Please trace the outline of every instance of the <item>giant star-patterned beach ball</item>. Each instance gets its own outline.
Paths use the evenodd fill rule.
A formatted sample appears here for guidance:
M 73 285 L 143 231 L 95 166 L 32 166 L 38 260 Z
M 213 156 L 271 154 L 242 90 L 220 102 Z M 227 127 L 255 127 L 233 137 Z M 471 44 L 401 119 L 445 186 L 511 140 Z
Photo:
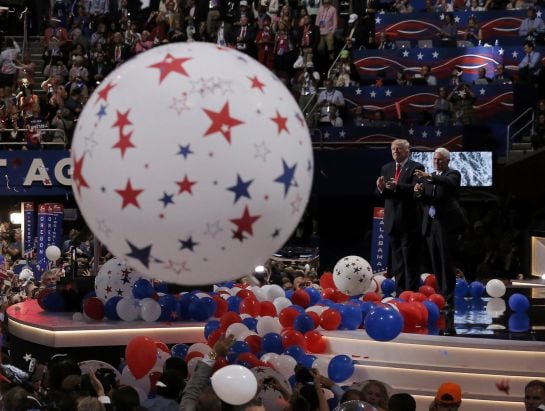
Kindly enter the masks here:
M 363 294 L 369 287 L 373 278 L 373 273 L 370 265 L 366 260 L 361 257 L 352 255 L 341 258 L 334 267 L 333 272 L 333 280 L 336 287 L 343 293 L 347 295 L 352 296 Z
M 76 200 L 89 227 L 111 252 L 142 273 L 161 280 L 188 285 L 207 284 L 236 278 L 251 272 L 284 244 L 298 223 L 307 203 L 312 183 L 313 161 L 311 139 L 303 115 L 295 100 L 277 77 L 255 60 L 237 51 L 207 43 L 174 43 L 154 48 L 132 59 L 112 72 L 90 97 L 79 118 L 72 146 L 73 184 Z
M 105 302 L 111 298 L 116 296 L 123 297 L 133 297 L 132 290 L 134 282 L 143 277 L 136 272 L 122 260 L 117 258 L 112 258 L 105 263 L 99 270 L 95 279 L 95 292 L 96 296 Z

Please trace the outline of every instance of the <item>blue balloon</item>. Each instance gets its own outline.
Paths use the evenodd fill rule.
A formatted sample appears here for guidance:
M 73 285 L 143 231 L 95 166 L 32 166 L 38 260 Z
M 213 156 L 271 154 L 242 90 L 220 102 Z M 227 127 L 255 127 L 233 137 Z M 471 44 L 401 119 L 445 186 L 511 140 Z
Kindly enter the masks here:
M 528 315 L 524 312 L 515 312 L 509 317 L 508 324 L 508 328 L 510 332 L 525 332 L 529 331 L 530 327 L 530 320 Z
M 301 355 L 297 361 L 297 363 L 307 368 L 312 368 L 314 362 L 317 358 L 316 356 L 308 354 L 303 354 L 305 355 Z
M 229 350 L 226 358 L 231 364 L 235 363 L 239 355 L 246 352 L 250 352 L 251 351 L 248 344 L 246 342 L 242 341 L 235 341 Z
M 107 300 L 104 306 L 105 312 L 105 317 L 110 320 L 118 321 L 121 320 L 116 311 L 117 303 L 123 298 L 120 296 L 114 296 Z
M 367 315 L 365 319 L 364 324 L 367 334 L 372 338 L 378 341 L 389 341 L 397 337 L 402 331 L 404 322 L 401 314 L 394 307 L 375 306 Z
M 204 297 L 200 299 L 201 302 L 205 304 L 206 309 L 208 316 L 208 317 L 212 317 L 216 311 L 217 307 L 217 304 L 215 300 L 210 297 Z
M 285 293 L 285 297 L 291 300 L 292 297 L 294 292 L 293 290 L 286 290 Z
M 367 302 L 363 302 L 360 308 L 360 309 L 362 313 L 362 320 L 361 325 L 363 325 L 366 317 L 369 312 L 375 307 L 375 304 L 374 303 L 370 301 L 365 301 Z
M 485 301 L 480 297 L 475 297 L 471 299 L 469 303 L 469 310 L 473 312 L 482 311 L 486 310 L 485 309 Z
M 168 294 L 169 292 L 168 287 L 168 283 L 162 282 L 158 282 L 153 285 L 154 290 L 159 293 Z
M 171 355 L 174 357 L 180 358 L 184 359 L 186 357 L 189 346 L 185 344 L 175 344 L 171 349 Z
M 59 312 L 65 310 L 65 302 L 63 297 L 60 293 L 56 292 L 52 292 L 45 295 L 42 300 L 42 304 L 45 310 L 51 312 Z
M 341 309 L 340 314 L 341 312 L 341 323 L 339 329 L 349 330 L 353 330 L 357 329 L 360 325 L 363 317 L 362 313 L 361 308 L 353 305 L 344 305 Z
M 289 307 L 294 309 L 298 311 L 301 314 L 305 314 L 306 312 L 304 308 L 298 305 L 293 305 L 289 306 Z
M 234 312 L 238 314 L 239 312 L 239 307 L 242 300 L 240 297 L 236 296 L 231 296 L 226 300 L 228 304 L 228 311 L 230 311 Z
M 310 304 L 311 306 L 315 304 L 321 297 L 320 291 L 312 287 L 307 287 L 303 290 L 309 295 L 310 299 Z
M 426 300 L 422 302 L 426 308 L 428 312 L 428 324 L 433 325 L 435 325 L 438 320 L 440 317 L 440 311 L 436 304 L 431 301 Z
M 335 382 L 339 383 L 346 380 L 352 376 L 355 368 L 352 360 L 349 356 L 345 355 L 337 355 L 330 360 L 328 367 L 328 377 Z
M 297 384 L 298 380 L 297 382 L 295 375 L 293 375 L 288 378 L 288 381 L 291 387 L 294 388 Z
M 288 355 L 292 357 L 298 362 L 300 357 L 306 354 L 305 353 L 304 351 L 301 347 L 297 346 L 290 346 L 284 350 L 283 354 Z
M 474 298 L 480 298 L 484 295 L 485 291 L 485 287 L 481 282 L 477 281 L 474 281 L 469 284 L 469 294 Z
M 391 294 L 395 291 L 396 287 L 395 282 L 392 280 L 388 278 L 384 279 L 381 284 L 381 289 L 384 295 L 386 296 Z
M 134 282 L 132 289 L 132 293 L 135 298 L 138 299 L 150 298 L 153 294 L 154 290 L 153 286 L 149 280 L 141 278 Z
M 455 296 L 454 298 L 454 302 L 455 314 L 460 315 L 466 315 L 469 309 L 469 304 L 467 300 L 463 297 Z
M 317 301 L 315 305 L 320 305 L 324 306 L 331 307 L 335 304 L 333 301 L 325 299 L 321 299 Z
M 161 315 L 158 321 L 170 321 L 174 320 L 177 316 L 177 301 L 175 297 L 171 295 L 167 294 L 160 297 L 158 302 L 161 307 Z
M 456 281 L 455 292 L 455 296 L 461 297 L 465 297 L 468 294 L 469 290 L 469 286 L 466 280 L 458 280 Z
M 241 360 L 240 361 L 236 361 L 236 364 L 240 365 L 246 368 L 251 369 L 252 367 L 249 362 Z
M 276 333 L 266 333 L 262 338 L 262 347 L 265 352 L 271 352 L 281 354 L 283 350 L 282 339 L 280 335 Z
M 215 330 L 220 328 L 220 324 L 219 320 L 211 320 L 207 322 L 204 328 L 204 335 L 205 339 L 208 339 L 209 335 Z
M 179 298 L 176 302 L 176 312 L 179 319 L 186 320 L 190 320 L 191 318 L 189 311 L 189 306 L 191 302 L 196 300 L 199 298 L 194 295 L 190 293 L 186 293 Z
M 530 305 L 528 298 L 522 294 L 518 293 L 513 293 L 515 294 L 511 295 L 508 301 L 508 304 L 512 311 L 519 313 L 525 312 L 529 309 Z
M 189 310 L 189 314 L 192 319 L 196 321 L 206 321 L 210 317 L 207 303 L 200 299 L 196 299 L 190 303 L 188 310 Z
M 242 320 L 242 323 L 250 330 L 255 332 L 257 331 L 256 328 L 258 320 L 255 318 L 251 317 L 247 317 Z
M 315 329 L 315 327 L 313 319 L 307 314 L 300 314 L 300 315 L 296 317 L 293 324 L 293 328 L 297 331 L 298 331 L 304 334 L 307 332 Z

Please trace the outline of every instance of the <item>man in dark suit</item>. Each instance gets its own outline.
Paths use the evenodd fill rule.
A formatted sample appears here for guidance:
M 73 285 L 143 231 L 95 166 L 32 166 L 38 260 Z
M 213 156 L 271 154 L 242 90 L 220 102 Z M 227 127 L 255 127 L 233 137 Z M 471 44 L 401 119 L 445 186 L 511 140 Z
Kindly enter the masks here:
M 415 170 L 425 170 L 422 164 L 409 159 L 410 147 L 408 140 L 399 139 L 392 141 L 391 148 L 392 156 L 394 161 L 382 166 L 381 173 L 376 182 L 376 192 L 384 201 L 384 226 L 389 237 L 391 253 L 391 262 L 390 273 L 395 276 L 397 293 L 407 290 L 417 291 L 419 284 L 419 278 L 418 271 L 419 267 L 420 239 L 419 231 L 420 225 L 420 216 L 414 196 L 414 186 L 416 182 Z
M 430 253 L 432 268 L 437 280 L 438 290 L 446 299 L 451 308 L 456 282 L 456 270 L 454 258 L 457 242 L 467 222 L 466 218 L 459 204 L 459 193 L 461 182 L 460 172 L 448 167 L 450 159 L 450 152 L 444 148 L 437 148 L 433 156 L 433 164 L 436 171 L 432 173 L 416 170 L 414 174 L 419 180 L 414 189 L 416 195 L 423 203 L 422 233 L 426 239 Z

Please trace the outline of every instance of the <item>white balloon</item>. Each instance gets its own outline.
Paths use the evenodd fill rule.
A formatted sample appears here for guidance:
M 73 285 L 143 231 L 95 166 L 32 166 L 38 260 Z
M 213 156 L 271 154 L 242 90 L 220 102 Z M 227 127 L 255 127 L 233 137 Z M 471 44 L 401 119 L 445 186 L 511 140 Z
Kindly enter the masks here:
M 311 306 L 305 309 L 306 312 L 314 312 L 319 315 L 323 314 L 321 313 L 328 307 L 322 306 Z
M 376 280 L 373 278 L 366 290 L 365 289 L 364 294 L 370 292 L 378 292 L 379 290 L 379 286 Z
M 168 44 L 154 48 L 131 59 L 108 75 L 90 98 L 79 117 L 72 145 L 72 180 L 76 201 L 89 227 L 114 255 L 128 259 L 130 265 L 141 272 L 167 282 L 190 285 L 211 284 L 235 278 L 251 272 L 284 244 L 301 218 L 310 194 L 313 172 L 312 144 L 303 113 L 289 91 L 263 64 L 233 49 L 203 42 Z
M 292 356 L 282 354 L 275 358 L 269 361 L 274 367 L 278 371 L 285 377 L 288 378 L 294 375 L 294 369 L 297 364 L 296 360 Z
M 47 247 L 45 251 L 46 257 L 48 260 L 53 262 L 57 260 L 61 257 L 61 251 L 59 247 L 55 245 L 51 245 Z
M 367 289 L 373 279 L 373 272 L 369 263 L 364 259 L 358 256 L 351 255 L 341 258 L 336 264 L 333 270 L 333 280 L 338 290 L 347 295 L 353 296 L 363 294 Z
M 248 330 L 240 333 L 236 339 L 240 341 L 244 341 L 248 336 L 254 335 L 258 335 L 258 334 L 250 330 Z
M 420 275 L 420 279 L 424 282 L 426 278 L 431 274 L 429 273 L 423 273 Z
M 501 298 L 500 298 L 494 297 L 496 298 L 491 298 L 488 302 L 486 306 L 486 310 L 489 315 L 493 318 L 497 318 L 502 316 L 506 310 L 506 305 L 505 301 Z
M 210 295 L 206 293 L 202 292 L 199 292 L 195 294 L 199 299 L 207 297 L 210 297 Z
M 252 318 L 253 318 L 250 314 L 244 313 L 240 314 L 239 314 L 241 319 Z
M 212 350 L 212 348 L 206 344 L 204 343 L 195 343 L 190 346 L 187 352 L 187 354 L 191 354 L 190 353 L 195 351 L 201 353 L 205 356 L 209 354 Z
M 140 304 L 141 306 L 141 316 L 143 320 L 149 322 L 153 322 L 158 320 L 161 314 L 161 307 L 158 302 L 151 298 L 146 298 L 141 300 Z
M 148 373 L 141 378 L 137 380 L 130 371 L 128 366 L 125 366 L 122 371 L 121 375 L 120 384 L 130 386 L 134 388 L 138 388 L 140 390 L 144 393 L 144 399 L 147 399 L 150 389 L 150 381 Z
M 282 327 L 278 319 L 279 318 L 267 316 L 262 317 L 258 318 L 256 328 L 258 335 L 263 336 L 268 333 L 275 333 L 279 334 L 282 330 Z
M 486 287 L 487 294 L 492 297 L 497 298 L 504 296 L 506 291 L 506 287 L 505 285 L 501 280 L 497 279 L 492 279 L 487 282 Z
M 254 397 L 257 392 L 257 381 L 255 375 L 248 369 L 239 365 L 228 365 L 215 372 L 211 377 L 211 381 L 212 387 L 220 399 L 225 402 L 232 405 L 240 405 L 250 401 Z
M 393 300 L 395 298 L 393 297 L 386 297 L 382 299 L 381 302 L 383 303 L 387 303 Z
M 273 305 L 275 306 L 277 314 L 278 313 L 283 310 L 283 309 L 292 305 L 294 304 L 287 298 L 285 297 L 278 297 L 273 301 Z
M 273 301 L 277 298 L 281 297 L 285 297 L 285 290 L 280 286 L 276 284 L 272 284 L 268 286 L 267 293 L 267 299 L 272 302 Z
M 276 360 L 279 356 L 280 355 L 272 352 L 271 352 L 263 354 L 260 358 L 260 360 L 264 362 L 271 362 L 271 363 Z
M 254 294 L 257 300 L 261 302 L 267 300 L 267 298 L 266 294 L 260 287 L 256 286 L 253 286 L 249 288 Z
M 157 351 L 157 358 L 155 363 L 152 368 L 148 374 L 152 374 L 150 373 L 155 372 L 163 373 L 164 369 L 164 365 L 167 359 L 171 357 L 171 354 L 158 348 Z
M 329 359 L 325 357 L 318 357 L 314 360 L 313 364 L 313 368 L 317 369 L 321 375 L 327 376 L 328 374 Z
M 381 287 L 382 282 L 387 278 L 383 275 L 379 274 L 380 275 L 375 275 L 373 278 L 376 282 L 377 283 L 379 290 Z
M 98 298 L 101 298 L 104 302 L 115 296 L 128 297 L 132 297 L 132 287 L 135 281 L 143 277 L 132 269 L 123 261 L 116 258 L 112 258 L 105 263 L 100 269 L 95 279 L 95 292 Z
M 125 297 L 118 301 L 116 307 L 116 311 L 118 315 L 122 320 L 127 321 L 137 321 L 140 317 L 140 313 L 141 309 L 139 300 L 135 299 L 131 297 Z
M 225 331 L 225 335 L 227 336 L 229 335 L 233 335 L 236 340 L 241 333 L 249 330 L 247 326 L 243 323 L 234 323 L 230 325 L 229 325 Z

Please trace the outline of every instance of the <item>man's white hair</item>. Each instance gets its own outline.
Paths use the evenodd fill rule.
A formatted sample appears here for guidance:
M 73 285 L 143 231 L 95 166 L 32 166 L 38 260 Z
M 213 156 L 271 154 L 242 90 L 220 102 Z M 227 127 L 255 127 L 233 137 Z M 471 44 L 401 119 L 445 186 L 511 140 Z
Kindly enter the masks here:
M 445 148 L 441 147 L 435 150 L 435 153 L 438 153 L 442 155 L 445 159 L 450 160 L 450 151 Z

